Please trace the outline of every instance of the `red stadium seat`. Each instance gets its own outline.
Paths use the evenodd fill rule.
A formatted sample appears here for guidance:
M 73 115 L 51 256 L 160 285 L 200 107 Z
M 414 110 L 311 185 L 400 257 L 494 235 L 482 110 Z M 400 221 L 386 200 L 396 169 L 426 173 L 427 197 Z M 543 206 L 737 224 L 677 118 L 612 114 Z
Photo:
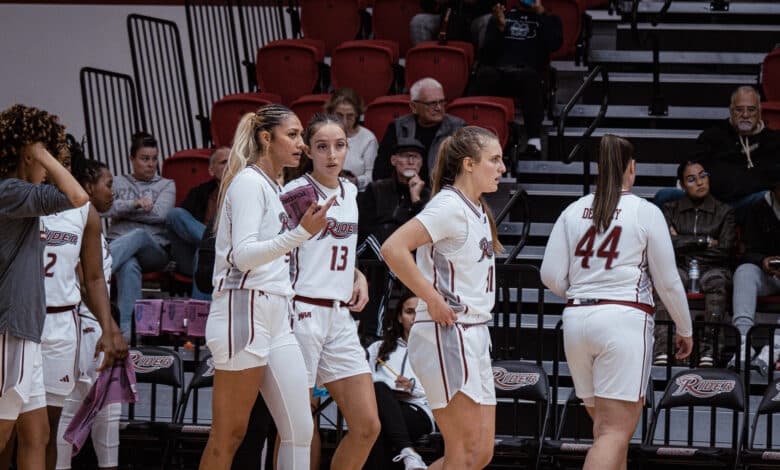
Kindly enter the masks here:
M 281 97 L 277 94 L 265 92 L 258 93 L 241 93 L 228 95 L 215 102 L 212 106 L 211 115 L 211 134 L 215 147 L 232 145 L 232 141 L 238 124 L 242 116 L 249 112 L 253 112 L 262 106 L 273 103 L 281 103 Z
M 394 67 L 398 62 L 399 55 L 398 44 L 392 41 L 380 40 L 358 40 L 344 42 L 333 51 L 331 66 L 331 77 L 333 89 L 348 87 L 354 89 L 367 103 L 378 97 L 388 94 L 395 81 Z
M 575 0 L 544 0 L 544 6 L 546 13 L 555 15 L 560 17 L 562 23 L 563 33 L 563 42 L 561 48 L 557 51 L 551 54 L 551 59 L 566 58 L 573 58 L 575 53 L 577 41 L 580 35 L 582 24 L 581 18 L 583 10 L 582 6 Z
M 470 125 L 476 125 L 493 131 L 498 137 L 502 147 L 506 147 L 510 134 L 510 123 L 514 118 L 514 104 L 511 98 L 487 96 L 475 96 L 471 97 L 464 97 L 453 100 L 447 107 L 447 113 L 462 118 Z
M 318 84 L 320 64 L 324 62 L 325 50 L 325 43 L 321 40 L 308 38 L 300 39 L 273 41 L 258 49 L 256 61 L 257 82 L 261 91 L 279 94 L 284 104 L 288 104 L 301 95 L 312 93 Z
M 209 158 L 214 149 L 202 149 L 188 149 L 177 152 L 163 162 L 162 173 L 163 177 L 171 179 L 175 182 L 176 190 L 176 206 L 179 206 L 191 189 L 199 185 L 208 181 L 212 178 L 208 171 L 209 163 Z
M 761 102 L 761 109 L 762 117 L 767 127 L 773 130 L 780 130 L 780 101 Z
M 364 126 L 373 132 L 380 143 L 388 126 L 394 119 L 402 115 L 411 113 L 410 102 L 410 95 L 391 95 L 378 98 L 368 104 L 364 116 Z
M 440 44 L 435 41 L 428 41 L 419 44 L 408 51 L 405 66 L 405 78 L 407 90 L 415 82 L 421 78 L 432 77 L 443 85 L 446 99 L 452 100 L 463 95 L 467 87 L 474 56 L 474 49 L 471 43 L 456 41 L 450 41 L 445 44 Z
M 762 67 L 761 80 L 762 86 L 766 100 L 771 101 L 780 101 L 780 48 L 776 48 L 765 57 Z
M 405 56 L 407 52 L 412 46 L 410 36 L 410 22 L 413 16 L 422 12 L 419 0 L 375 0 L 372 12 L 372 27 L 375 39 L 395 40 L 399 46 L 399 52 L 401 56 Z
M 361 27 L 360 4 L 358 0 L 300 0 L 301 14 L 301 28 L 305 37 L 320 39 L 325 42 L 325 52 L 329 55 L 340 44 L 357 38 Z
M 302 96 L 291 103 L 290 108 L 299 118 L 304 128 L 316 112 L 324 112 L 324 106 L 331 96 L 331 94 L 312 94 Z

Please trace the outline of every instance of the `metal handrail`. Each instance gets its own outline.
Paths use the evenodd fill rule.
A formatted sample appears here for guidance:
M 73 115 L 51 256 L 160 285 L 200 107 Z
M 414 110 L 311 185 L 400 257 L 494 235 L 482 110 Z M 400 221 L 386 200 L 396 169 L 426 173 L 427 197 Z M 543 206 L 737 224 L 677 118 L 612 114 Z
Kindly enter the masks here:
M 511 264 L 519 253 L 527 243 L 530 232 L 531 224 L 530 210 L 528 203 L 528 196 L 526 191 L 518 185 L 517 189 L 505 206 L 501 210 L 495 219 L 496 226 L 500 225 L 519 201 L 523 205 L 521 206 L 523 215 L 521 222 L 523 226 L 519 241 L 513 248 L 505 260 L 503 264 Z
M 580 138 L 581 139 L 568 155 L 563 158 L 564 163 L 571 163 L 583 147 L 585 139 L 591 136 L 594 131 L 600 124 L 606 114 L 609 103 L 609 79 L 607 69 L 600 65 L 597 65 L 588 73 L 580 86 L 562 110 L 559 118 L 557 135 L 560 155 L 565 155 L 565 138 L 564 134 L 567 118 L 572 109 L 584 92 L 592 83 L 595 79 L 597 75 L 601 75 L 604 89 L 601 105 L 597 115 Z

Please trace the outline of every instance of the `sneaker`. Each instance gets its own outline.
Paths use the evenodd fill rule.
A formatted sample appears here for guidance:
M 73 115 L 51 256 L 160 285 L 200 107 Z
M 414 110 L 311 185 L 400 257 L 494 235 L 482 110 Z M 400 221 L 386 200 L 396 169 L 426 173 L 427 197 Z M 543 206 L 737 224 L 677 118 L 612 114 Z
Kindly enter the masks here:
M 768 372 L 769 364 L 775 365 L 780 354 L 780 350 L 775 349 L 774 355 L 775 357 L 770 360 L 769 355 L 769 346 L 765 345 L 761 350 L 757 356 L 751 361 L 751 368 L 757 369 L 762 376 L 766 376 Z
M 658 366 L 666 366 L 668 363 L 668 355 L 664 353 L 660 353 L 655 356 L 654 362 L 653 360 L 653 365 Z
M 405 470 L 426 470 L 428 467 L 424 462 L 421 457 L 415 450 L 410 447 L 407 447 L 401 450 L 400 454 L 393 458 L 392 462 L 399 462 L 403 459 Z
M 746 365 L 750 359 L 755 355 L 755 350 L 751 347 L 748 356 L 746 350 L 744 341 L 742 341 L 740 348 L 740 354 L 742 358 L 741 364 Z M 736 369 L 736 361 L 737 357 L 736 354 L 728 361 L 727 368 L 732 369 Z
M 714 366 L 714 361 L 712 356 L 708 355 L 702 355 L 699 360 L 698 367 L 705 368 L 710 368 Z

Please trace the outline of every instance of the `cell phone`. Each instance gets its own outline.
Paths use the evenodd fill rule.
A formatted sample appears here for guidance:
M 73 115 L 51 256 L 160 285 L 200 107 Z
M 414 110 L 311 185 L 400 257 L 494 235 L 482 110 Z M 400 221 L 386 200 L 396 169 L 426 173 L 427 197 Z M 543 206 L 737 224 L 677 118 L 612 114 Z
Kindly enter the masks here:
M 522 3 L 528 6 L 533 6 L 535 2 L 535 0 L 521 0 Z
M 768 267 L 772 270 L 776 270 L 780 269 L 780 260 L 774 259 L 775 260 L 770 260 L 768 263 Z

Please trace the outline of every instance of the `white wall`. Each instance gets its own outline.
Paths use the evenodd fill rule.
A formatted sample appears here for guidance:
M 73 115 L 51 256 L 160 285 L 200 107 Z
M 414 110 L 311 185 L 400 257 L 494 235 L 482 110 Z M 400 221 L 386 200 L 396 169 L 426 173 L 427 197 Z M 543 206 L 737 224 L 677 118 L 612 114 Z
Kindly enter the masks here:
M 0 4 L 0 109 L 5 109 L 16 102 L 41 108 L 58 115 L 71 133 L 80 138 L 85 129 L 79 84 L 79 71 L 81 67 L 90 66 L 133 75 L 126 21 L 127 14 L 138 13 L 170 20 L 178 23 L 193 106 L 195 97 L 187 35 L 185 11 L 183 6 L 121 5 L 52 5 L 30 4 Z

